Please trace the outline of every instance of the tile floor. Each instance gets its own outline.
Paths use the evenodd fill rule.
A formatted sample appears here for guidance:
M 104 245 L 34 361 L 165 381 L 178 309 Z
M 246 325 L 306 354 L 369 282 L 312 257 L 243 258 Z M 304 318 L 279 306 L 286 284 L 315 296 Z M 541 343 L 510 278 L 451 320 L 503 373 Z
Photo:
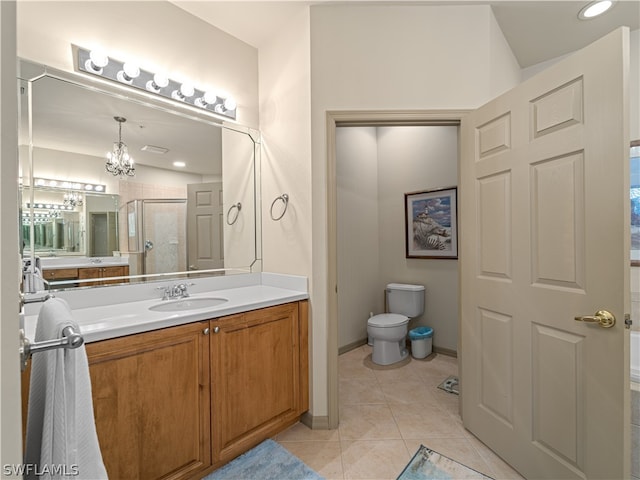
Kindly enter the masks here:
M 413 360 L 398 368 L 381 370 L 369 367 L 371 347 L 365 345 L 339 356 L 340 423 L 338 430 L 312 430 L 301 424 L 297 424 L 276 436 L 275 440 L 328 480 L 385 480 L 396 479 L 421 444 L 496 479 L 523 479 L 517 473 L 463 427 L 458 411 L 458 396 L 436 388 L 448 375 L 457 375 L 457 359 L 439 354 L 433 354 L 423 360 Z

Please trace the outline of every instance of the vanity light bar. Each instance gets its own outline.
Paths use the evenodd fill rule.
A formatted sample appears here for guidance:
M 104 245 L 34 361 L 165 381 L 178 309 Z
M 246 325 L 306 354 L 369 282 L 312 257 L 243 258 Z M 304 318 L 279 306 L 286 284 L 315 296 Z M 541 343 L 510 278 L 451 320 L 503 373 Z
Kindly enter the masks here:
M 39 187 L 46 187 L 67 190 L 71 190 L 89 192 L 97 192 L 104 193 L 106 190 L 106 185 L 100 184 L 94 184 L 71 181 L 66 181 L 42 178 L 34 178 L 34 186 Z
M 61 204 L 57 204 L 48 202 L 46 203 L 33 203 L 35 204 L 27 203 L 26 208 L 42 209 L 51 210 L 74 210 L 74 207 Z
M 127 62 L 122 62 L 95 50 L 90 51 L 76 46 L 77 52 L 77 70 L 111 80 L 120 84 L 129 86 L 201 109 L 235 120 L 237 107 L 236 102 L 228 95 L 222 95 L 218 92 L 205 91 L 197 89 L 188 82 L 180 83 L 169 78 L 162 73 L 153 73 L 140 69 L 137 65 Z

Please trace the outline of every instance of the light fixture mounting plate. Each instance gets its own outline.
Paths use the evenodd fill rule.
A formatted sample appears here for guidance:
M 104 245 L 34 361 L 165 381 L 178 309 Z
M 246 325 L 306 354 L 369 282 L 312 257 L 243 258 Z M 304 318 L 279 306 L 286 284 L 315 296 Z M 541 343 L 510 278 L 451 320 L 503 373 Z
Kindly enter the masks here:
M 121 74 L 124 70 L 124 62 L 118 60 L 108 56 L 107 64 L 97 70 L 87 67 L 91 60 L 91 51 L 72 44 L 77 56 L 75 64 L 77 70 L 100 78 L 112 81 L 122 86 L 143 91 L 147 94 L 156 95 L 176 103 L 187 105 L 201 111 L 203 110 L 225 119 L 236 120 L 237 107 L 233 101 L 233 109 L 224 106 L 230 104 L 224 96 L 217 96 L 214 103 L 205 103 L 205 91 L 194 88 L 194 94 L 188 97 L 181 97 L 177 100 L 173 93 L 180 91 L 182 83 L 168 78 L 166 86 L 151 90 L 146 86 L 154 83 L 154 73 L 139 68 L 139 75 L 135 78 L 126 77 Z

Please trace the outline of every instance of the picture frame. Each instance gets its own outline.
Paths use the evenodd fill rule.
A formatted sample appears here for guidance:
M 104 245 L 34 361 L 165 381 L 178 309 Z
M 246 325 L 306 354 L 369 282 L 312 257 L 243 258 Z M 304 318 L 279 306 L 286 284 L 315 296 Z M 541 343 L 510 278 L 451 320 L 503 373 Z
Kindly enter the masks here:
M 458 259 L 457 208 L 457 186 L 417 192 L 405 193 L 405 236 L 406 258 L 433 259 Z

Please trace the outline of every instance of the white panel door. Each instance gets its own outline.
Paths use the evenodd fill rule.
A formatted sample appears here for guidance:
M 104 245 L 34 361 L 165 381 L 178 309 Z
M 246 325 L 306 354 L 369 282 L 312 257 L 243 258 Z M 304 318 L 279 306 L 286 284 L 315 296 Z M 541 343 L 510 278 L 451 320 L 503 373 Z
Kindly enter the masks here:
M 189 270 L 198 270 L 224 268 L 223 236 L 222 182 L 211 182 L 210 183 L 188 184 L 187 234 L 188 240 L 188 260 Z
M 460 177 L 461 359 L 462 416 L 465 426 L 528 479 L 594 478 L 619 479 L 630 477 L 629 424 L 629 336 L 624 323 L 624 313 L 629 311 L 629 191 L 627 74 L 628 70 L 628 29 L 617 30 L 470 114 L 461 124 L 462 148 Z M 612 328 L 575 320 L 576 316 L 592 315 L 603 308 L 618 318 Z

